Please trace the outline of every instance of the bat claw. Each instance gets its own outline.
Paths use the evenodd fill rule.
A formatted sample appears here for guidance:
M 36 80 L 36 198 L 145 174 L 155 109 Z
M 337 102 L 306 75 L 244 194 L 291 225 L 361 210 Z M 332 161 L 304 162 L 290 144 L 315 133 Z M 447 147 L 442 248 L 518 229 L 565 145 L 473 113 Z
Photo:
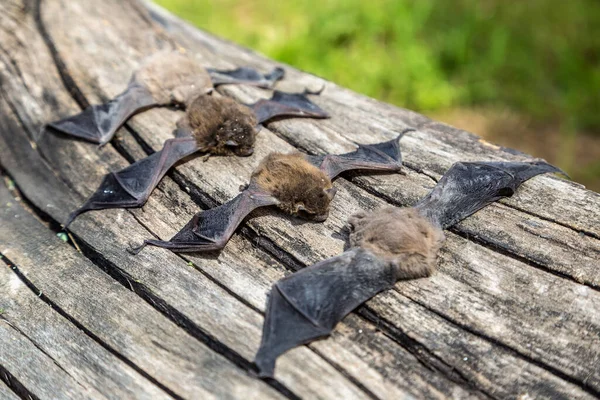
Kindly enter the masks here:
M 141 245 L 137 246 L 133 246 L 131 243 L 130 245 L 127 249 L 128 252 L 133 255 L 137 255 L 140 251 L 144 249 L 148 243 L 146 242 L 148 241 L 144 241 Z
M 67 230 L 70 225 L 81 212 L 80 209 L 77 210 L 69 214 L 67 220 L 63 226 L 63 230 Z
M 412 132 L 416 132 L 417 130 L 417 129 L 410 127 L 411 128 L 406 128 L 401 131 L 400 132 L 396 139 L 396 140 L 400 140 L 406 133 Z

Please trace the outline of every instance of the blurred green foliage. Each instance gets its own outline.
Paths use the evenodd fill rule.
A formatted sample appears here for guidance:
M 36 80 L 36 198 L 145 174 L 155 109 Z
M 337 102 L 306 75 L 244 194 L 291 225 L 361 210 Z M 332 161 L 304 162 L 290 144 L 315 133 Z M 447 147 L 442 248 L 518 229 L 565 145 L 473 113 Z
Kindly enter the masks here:
M 293 1 L 273 0 L 155 0 L 160 4 L 202 28 L 262 52 L 273 58 L 311 72 L 373 97 L 419 111 L 434 111 L 451 107 L 491 106 L 508 107 L 540 121 L 559 124 L 564 131 L 584 130 L 600 134 L 600 0 L 572 0 L 561 2 L 549 0 L 510 1 L 506 0 L 308 0 Z
M 547 159 L 567 171 L 574 179 L 600 192 L 600 1 L 596 0 L 369 0 L 154 0 L 159 4 L 206 30 L 364 94 L 433 116 L 485 136 L 491 140 Z M 449 120 L 441 116 L 454 113 L 459 116 Z M 485 119 L 485 126 L 477 125 L 480 119 Z M 475 121 L 464 118 L 476 115 Z M 515 115 L 517 123 L 509 123 Z

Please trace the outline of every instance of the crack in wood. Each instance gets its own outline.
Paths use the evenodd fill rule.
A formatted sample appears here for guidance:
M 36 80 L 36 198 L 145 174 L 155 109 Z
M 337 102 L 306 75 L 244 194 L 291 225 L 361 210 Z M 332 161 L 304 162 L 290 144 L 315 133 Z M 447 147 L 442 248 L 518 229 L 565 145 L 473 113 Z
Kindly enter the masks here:
M 47 352 L 33 339 L 15 325 L 0 315 L 0 320 L 7 324 L 8 326 L 14 330 L 20 335 L 26 338 L 35 347 L 41 352 L 45 355 L 61 370 L 67 375 L 74 380 L 77 384 L 83 388 L 85 388 L 85 386 L 71 374 L 53 357 Z M 14 269 L 7 264 L 7 265 L 14 273 Z M 4 257 L 0 252 L 0 256 Z
M 460 323 L 460 321 L 454 320 L 414 298 L 406 294 L 400 292 L 396 290 L 400 295 L 412 301 L 448 322 L 473 335 L 496 345 L 517 357 L 542 369 L 558 377 L 563 380 L 576 385 L 589 394 L 594 396 L 600 398 L 600 392 L 586 383 L 585 380 L 579 380 L 570 376 L 548 364 L 530 357 L 522 353 L 518 350 L 507 345 L 494 338 L 489 336 L 482 332 L 473 329 L 467 325 Z
M 53 301 L 45 295 L 21 272 L 17 265 L 5 256 L 2 256 L 2 261 L 6 264 L 25 286 L 31 290 L 38 298 L 52 308 L 56 312 L 75 326 L 110 353 L 124 363 L 133 369 L 138 373 L 171 396 L 176 399 L 183 400 L 180 396 L 154 378 L 127 358 L 122 355 L 88 329 L 60 307 Z
M 37 28 L 51 55 L 57 68 L 63 84 L 66 90 L 81 108 L 84 109 L 90 106 L 90 104 L 69 73 L 66 66 L 59 53 L 51 37 L 48 33 L 43 22 L 41 14 L 41 6 L 42 0 L 35 0 L 33 7 L 33 15 Z
M 81 247 L 84 255 L 93 263 L 118 282 L 123 286 L 129 289 L 188 333 L 195 338 L 206 345 L 212 350 L 221 355 L 238 367 L 244 370 L 250 374 L 256 374 L 258 370 L 254 364 L 207 332 L 174 307 L 161 298 L 157 296 L 143 284 L 138 282 L 132 277 L 104 257 L 84 241 L 80 239 Z M 300 398 L 282 383 L 274 379 L 266 381 L 270 386 L 292 400 Z
M 500 202 L 510 208 L 515 210 L 520 211 L 526 214 L 540 219 L 546 221 L 553 223 L 568 229 L 577 233 L 582 233 L 586 235 L 595 239 L 600 240 L 600 236 L 590 231 L 575 228 L 555 219 L 546 217 L 542 215 L 536 214 L 528 210 L 524 209 L 512 204 L 509 204 L 505 202 Z
M 6 384 L 15 394 L 23 400 L 41 400 L 29 390 L 13 375 L 0 363 L 0 380 Z
M 469 233 L 467 230 L 461 229 L 455 226 L 448 230 L 465 239 L 478 244 L 488 249 L 525 264 L 529 266 L 540 270 L 560 278 L 564 279 L 586 286 L 595 291 L 600 291 L 600 286 L 594 284 L 589 282 L 584 282 L 576 280 L 573 276 L 551 269 L 542 263 L 530 258 L 516 254 L 509 249 L 503 246 L 502 242 L 495 242 L 484 236 Z
M 373 324 L 395 343 L 397 343 L 411 353 L 422 365 L 431 370 L 436 371 L 442 374 L 452 381 L 468 389 L 482 394 L 489 399 L 497 399 L 494 396 L 483 389 L 478 387 L 456 368 L 432 352 L 424 345 L 409 336 L 401 329 L 385 318 L 379 315 L 367 305 L 363 305 L 355 311 L 357 315 Z

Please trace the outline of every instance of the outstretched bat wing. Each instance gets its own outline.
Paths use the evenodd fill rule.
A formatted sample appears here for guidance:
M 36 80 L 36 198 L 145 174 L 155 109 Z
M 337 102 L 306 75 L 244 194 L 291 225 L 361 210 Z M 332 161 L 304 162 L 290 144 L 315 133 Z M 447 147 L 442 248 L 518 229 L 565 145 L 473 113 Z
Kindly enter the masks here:
M 545 173 L 564 173 L 559 169 L 542 161 L 534 162 L 457 162 L 443 176 L 431 192 L 416 205 L 417 209 L 444 230 L 455 224 L 489 204 L 505 197 L 510 197 L 523 182 L 534 176 Z
M 199 150 L 195 138 L 180 137 L 167 140 L 161 150 L 139 161 L 120 171 L 107 174 L 102 181 L 99 187 L 82 206 L 71 214 L 65 224 L 65 228 L 80 214 L 90 210 L 97 210 L 111 208 L 139 207 L 145 203 L 153 190 L 169 169 L 179 160 Z
M 320 169 L 323 171 L 332 179 L 344 171 L 358 169 L 381 171 L 397 171 L 401 169 L 402 163 L 402 159 L 399 144 L 400 139 L 408 130 L 392 140 L 376 144 L 368 145 L 360 144 L 356 151 L 340 155 L 310 156 L 309 159 L 313 164 L 320 162 Z
M 251 68 L 245 67 L 241 67 L 234 70 L 225 70 L 207 69 L 212 81 L 213 86 L 216 86 L 224 84 L 244 84 L 256 86 L 269 89 L 273 87 L 277 81 L 283 78 L 285 74 L 284 68 L 277 67 L 267 74 L 263 74 Z
M 156 101 L 147 89 L 134 83 L 129 85 L 125 91 L 112 100 L 103 104 L 90 106 L 80 113 L 62 120 L 54 122 L 48 124 L 48 126 L 63 133 L 83 139 L 98 144 L 103 145 L 110 141 L 116 132 L 125 122 L 130 117 L 134 114 L 156 105 Z
M 157 246 L 180 252 L 211 251 L 218 250 L 224 247 L 236 229 L 246 216 L 254 210 L 259 207 L 277 204 L 277 200 L 270 196 L 263 193 L 247 189 L 228 202 L 220 206 L 198 213 L 169 241 L 153 240 L 147 240 L 139 247 L 132 249 L 132 253 L 136 254 L 147 245 Z
M 290 349 L 328 335 L 345 316 L 362 303 L 381 291 L 390 288 L 396 281 L 392 268 L 369 252 L 360 248 L 354 248 L 342 254 L 299 271 L 275 283 L 271 291 L 266 313 L 261 344 L 255 359 L 261 376 L 273 376 L 276 358 Z
M 329 118 L 329 115 L 323 110 L 307 98 L 305 94 L 310 94 L 309 92 L 301 93 L 287 93 L 276 90 L 270 100 L 263 99 L 250 106 L 256 114 L 259 125 L 260 124 L 277 117 L 296 117 L 319 118 Z

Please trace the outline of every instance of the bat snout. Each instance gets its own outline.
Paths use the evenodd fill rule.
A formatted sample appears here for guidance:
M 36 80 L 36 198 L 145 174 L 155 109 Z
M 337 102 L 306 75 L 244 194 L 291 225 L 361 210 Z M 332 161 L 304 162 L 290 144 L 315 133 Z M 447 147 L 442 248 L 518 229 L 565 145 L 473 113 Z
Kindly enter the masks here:
M 324 222 L 328 217 L 329 212 L 325 212 L 327 213 L 315 214 L 311 217 L 313 218 L 309 218 L 313 221 L 318 222 Z

